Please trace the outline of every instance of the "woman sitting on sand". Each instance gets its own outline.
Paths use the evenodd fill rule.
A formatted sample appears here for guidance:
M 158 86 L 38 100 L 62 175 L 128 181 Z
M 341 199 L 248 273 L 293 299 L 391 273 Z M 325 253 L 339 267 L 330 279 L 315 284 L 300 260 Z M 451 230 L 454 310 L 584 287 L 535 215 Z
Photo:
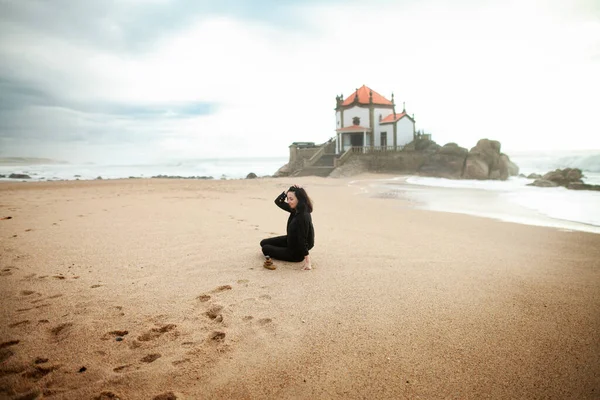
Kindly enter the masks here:
M 312 269 L 309 252 L 314 246 L 314 229 L 311 216 L 313 209 L 311 200 L 304 189 L 294 185 L 289 188 L 287 192 L 282 192 L 275 200 L 275 204 L 282 209 L 290 213 L 287 223 L 287 235 L 265 239 L 260 242 L 263 254 L 267 257 L 264 266 L 269 269 L 275 269 L 270 258 L 286 261 L 299 262 L 304 260 L 304 265 L 303 270 L 308 270 Z

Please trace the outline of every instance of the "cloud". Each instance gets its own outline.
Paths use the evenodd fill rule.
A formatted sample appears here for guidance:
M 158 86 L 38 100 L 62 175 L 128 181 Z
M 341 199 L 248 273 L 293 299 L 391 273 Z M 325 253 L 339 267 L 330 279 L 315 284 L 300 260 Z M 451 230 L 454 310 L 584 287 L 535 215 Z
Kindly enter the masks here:
M 584 1 L 567 6 L 557 1 L 446 1 L 300 2 L 265 1 L 253 2 L 201 2 L 166 0 L 93 1 L 76 3 L 61 1 L 0 2 L 0 98 L 0 153 L 5 154 L 104 160 L 107 156 L 138 160 L 181 156 L 189 157 L 257 155 L 285 155 L 292 141 L 324 141 L 334 135 L 334 97 L 365 84 L 389 98 L 393 90 L 397 104 L 405 102 L 409 113 L 415 113 L 418 128 L 428 130 L 439 143 L 454 141 L 470 148 L 481 136 L 501 140 L 506 148 L 529 148 L 600 147 L 596 114 L 600 84 L 597 76 L 600 27 L 597 3 Z

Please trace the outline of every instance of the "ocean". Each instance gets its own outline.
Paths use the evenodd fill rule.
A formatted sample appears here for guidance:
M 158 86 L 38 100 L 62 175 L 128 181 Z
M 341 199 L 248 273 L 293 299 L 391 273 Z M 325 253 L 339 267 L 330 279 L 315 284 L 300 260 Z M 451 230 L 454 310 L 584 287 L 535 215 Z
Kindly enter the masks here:
M 512 177 L 506 181 L 455 180 L 412 176 L 407 178 L 401 177 L 377 184 L 380 193 L 392 194 L 410 200 L 416 208 L 447 212 L 461 213 L 523 224 L 554 227 L 562 229 L 600 233 L 600 191 L 574 191 L 562 187 L 552 188 L 542 188 L 526 186 L 534 180 L 520 177 Z M 584 182 L 600 185 L 600 151 L 582 151 L 580 152 L 524 153 L 511 156 L 512 160 L 520 167 L 520 172 L 526 175 L 533 173 L 541 174 L 559 168 L 581 168 L 584 174 Z
M 61 180 L 91 180 L 100 177 L 107 179 L 148 178 L 159 175 L 189 177 L 212 177 L 216 179 L 242 179 L 252 172 L 259 176 L 273 175 L 279 168 L 288 162 L 288 157 L 273 157 L 269 158 L 241 158 L 199 159 L 184 160 L 167 163 L 131 165 L 90 164 L 43 164 L 21 165 L 0 165 L 0 174 L 8 177 L 11 173 L 26 174 L 30 176 L 32 181 Z M 6 178 L 0 178 L 0 180 L 14 180 Z

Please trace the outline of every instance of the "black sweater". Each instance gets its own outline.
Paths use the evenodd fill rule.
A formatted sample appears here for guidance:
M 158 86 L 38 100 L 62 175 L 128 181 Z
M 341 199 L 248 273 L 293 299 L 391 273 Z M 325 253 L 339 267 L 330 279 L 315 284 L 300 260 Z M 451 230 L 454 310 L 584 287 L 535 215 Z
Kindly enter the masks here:
M 275 204 L 280 208 L 290 213 L 287 223 L 287 246 L 296 254 L 304 256 L 309 255 L 309 250 L 313 248 L 314 244 L 314 228 L 312 222 L 311 214 L 306 210 L 302 212 L 298 212 L 292 209 L 285 201 L 286 197 L 286 193 L 284 192 L 275 199 Z

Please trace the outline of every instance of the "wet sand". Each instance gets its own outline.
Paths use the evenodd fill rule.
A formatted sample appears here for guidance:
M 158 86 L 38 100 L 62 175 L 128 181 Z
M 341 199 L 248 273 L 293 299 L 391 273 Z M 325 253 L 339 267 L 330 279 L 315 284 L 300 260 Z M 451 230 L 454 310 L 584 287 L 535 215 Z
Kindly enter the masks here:
M 0 221 L 0 398 L 110 399 L 329 398 L 599 398 L 600 392 L 600 235 L 517 224 L 464 215 L 417 210 L 403 199 L 361 195 L 361 185 L 347 186 L 352 179 L 284 178 L 230 181 L 125 180 L 0 184 L 0 218 L 12 216 Z M 293 182 L 305 186 L 314 201 L 315 248 L 311 252 L 314 271 L 301 271 L 301 265 L 276 261 L 276 271 L 265 270 L 258 243 L 262 238 L 284 234 L 287 215 L 273 204 L 273 199 Z

